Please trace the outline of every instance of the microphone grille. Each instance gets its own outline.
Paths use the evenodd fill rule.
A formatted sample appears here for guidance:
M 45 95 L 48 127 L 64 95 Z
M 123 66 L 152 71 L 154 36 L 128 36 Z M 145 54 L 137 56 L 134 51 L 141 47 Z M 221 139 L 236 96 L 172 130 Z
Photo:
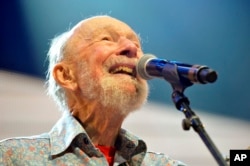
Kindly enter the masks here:
M 146 68 L 148 61 L 152 60 L 150 59 L 154 59 L 157 57 L 151 54 L 143 54 L 145 55 L 141 57 L 138 62 L 136 66 L 136 70 L 137 74 L 144 79 L 148 80 L 154 78 L 148 74 L 147 73 Z

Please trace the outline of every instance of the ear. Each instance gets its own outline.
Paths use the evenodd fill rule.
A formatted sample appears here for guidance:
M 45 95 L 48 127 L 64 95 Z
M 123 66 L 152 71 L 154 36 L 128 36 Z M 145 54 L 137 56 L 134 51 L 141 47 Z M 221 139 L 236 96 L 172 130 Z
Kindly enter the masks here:
M 74 75 L 72 70 L 69 65 L 68 65 L 64 63 L 59 63 L 54 67 L 53 72 L 54 79 L 56 80 L 56 81 L 60 86 L 73 91 L 77 89 L 77 83 Z

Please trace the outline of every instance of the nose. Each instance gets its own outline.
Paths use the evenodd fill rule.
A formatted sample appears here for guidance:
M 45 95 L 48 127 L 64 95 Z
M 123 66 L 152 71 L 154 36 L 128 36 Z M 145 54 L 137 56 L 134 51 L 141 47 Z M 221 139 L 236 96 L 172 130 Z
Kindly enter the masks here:
M 138 48 L 137 46 L 134 42 L 126 38 L 121 38 L 118 43 L 119 43 L 120 47 L 120 48 L 117 52 L 116 54 L 119 55 L 130 57 L 130 58 L 138 56 L 137 55 Z

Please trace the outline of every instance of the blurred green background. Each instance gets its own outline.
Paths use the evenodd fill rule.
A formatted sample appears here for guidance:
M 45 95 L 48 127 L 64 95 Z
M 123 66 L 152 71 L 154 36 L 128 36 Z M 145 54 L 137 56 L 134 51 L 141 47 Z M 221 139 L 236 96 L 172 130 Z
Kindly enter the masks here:
M 183 0 L 149 0 L 145 1 L 141 0 L 128 0 L 124 1 L 112 0 L 108 0 L 104 1 L 98 0 L 85 1 L 81 0 L 42 0 L 38 1 L 30 0 L 18 0 L 14 1 L 4 0 L 0 2 L 0 16 L 1 20 L 0 33 L 1 38 L 0 55 L 0 70 L 6 70 L 31 75 L 36 77 L 45 78 L 48 63 L 46 57 L 50 41 L 53 37 L 67 30 L 81 20 L 90 16 L 105 14 L 115 17 L 129 24 L 141 36 L 143 43 L 143 49 L 145 53 L 152 53 L 161 58 L 180 61 L 185 63 L 206 65 L 217 71 L 219 75 L 218 80 L 213 84 L 200 85 L 196 84 L 188 88 L 185 92 L 186 96 L 191 100 L 191 108 L 208 112 L 243 119 L 250 122 L 250 90 L 249 86 L 250 80 L 249 67 L 250 59 L 250 1 L 244 0 L 191 0 L 187 1 Z M 171 97 L 172 90 L 170 86 L 166 81 L 159 79 L 149 81 L 151 90 L 149 100 L 156 102 L 168 104 L 172 104 Z

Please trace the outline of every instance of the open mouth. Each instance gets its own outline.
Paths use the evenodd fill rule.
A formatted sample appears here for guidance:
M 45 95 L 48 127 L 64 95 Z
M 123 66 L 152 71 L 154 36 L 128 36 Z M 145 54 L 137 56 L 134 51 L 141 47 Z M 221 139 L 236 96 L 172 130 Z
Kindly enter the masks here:
M 128 75 L 134 77 L 136 76 L 135 69 L 135 67 L 134 66 L 120 65 L 119 66 L 115 66 L 110 68 L 109 72 L 112 74 L 123 74 Z

